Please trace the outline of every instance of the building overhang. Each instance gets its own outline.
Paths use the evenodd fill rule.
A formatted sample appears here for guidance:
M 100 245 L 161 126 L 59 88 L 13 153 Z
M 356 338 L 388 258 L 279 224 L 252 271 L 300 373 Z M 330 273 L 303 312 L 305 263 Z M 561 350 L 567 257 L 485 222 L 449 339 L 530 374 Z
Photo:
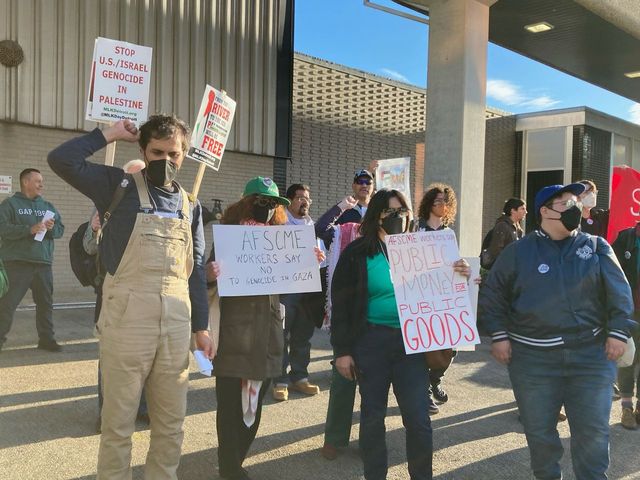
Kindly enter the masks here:
M 499 0 L 490 7 L 489 28 L 489 41 L 539 62 L 634 101 L 640 103 L 640 2 L 633 0 Z M 429 5 L 438 0 L 393 0 L 398 4 L 429 15 Z M 546 30 L 535 27 L 543 22 L 553 27 Z M 626 75 L 637 71 L 639 76 L 632 78 Z M 524 28 L 532 25 L 531 30 L 542 30 L 538 34 Z

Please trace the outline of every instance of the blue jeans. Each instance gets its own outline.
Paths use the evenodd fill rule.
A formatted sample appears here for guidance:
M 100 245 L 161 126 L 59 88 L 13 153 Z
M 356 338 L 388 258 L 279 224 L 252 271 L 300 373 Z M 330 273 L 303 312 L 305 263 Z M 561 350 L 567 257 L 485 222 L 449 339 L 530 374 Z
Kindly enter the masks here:
M 529 448 L 533 473 L 537 479 L 562 479 L 562 474 L 559 462 L 563 454 L 563 450 L 557 429 L 557 420 L 560 409 L 564 405 L 571 432 L 571 451 L 574 474 L 578 480 L 599 480 L 607 478 L 606 472 L 609 464 L 609 418 L 611 407 L 611 386 L 615 378 L 616 369 L 615 362 L 607 360 L 602 339 L 594 342 L 577 346 L 542 350 L 512 342 L 512 358 L 509 368 L 510 377 Z
M 289 294 L 280 296 L 280 301 L 285 307 L 284 345 L 282 375 L 276 380 L 275 384 L 290 384 L 308 378 L 308 366 L 310 362 L 311 340 L 315 328 L 315 324 L 305 302 L 307 294 Z M 286 373 L 289 366 L 291 371 Z
M 423 353 L 406 355 L 400 329 L 386 327 L 369 324 L 368 328 L 362 337 L 357 340 L 354 351 L 354 360 L 359 371 L 358 379 L 361 398 L 360 449 L 364 465 L 364 475 L 367 480 L 381 480 L 386 479 L 388 467 L 385 434 L 385 422 L 389 389 L 392 384 L 402 417 L 405 430 L 408 467 L 411 480 L 425 480 L 432 479 L 432 455 L 433 451 L 431 423 L 428 414 L 427 381 L 425 358 Z

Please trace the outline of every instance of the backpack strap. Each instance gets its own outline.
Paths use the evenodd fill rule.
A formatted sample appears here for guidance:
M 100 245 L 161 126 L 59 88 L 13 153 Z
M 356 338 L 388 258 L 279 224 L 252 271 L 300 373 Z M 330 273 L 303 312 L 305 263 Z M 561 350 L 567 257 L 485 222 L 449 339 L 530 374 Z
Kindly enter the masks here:
M 125 194 L 127 188 L 131 180 L 131 174 L 126 174 L 116 189 L 113 195 L 112 200 L 109 206 L 105 212 L 103 216 L 103 220 L 99 229 L 97 233 L 96 239 L 96 243 L 99 244 L 102 237 L 102 233 L 110 218 L 113 212 L 117 207 L 123 198 Z

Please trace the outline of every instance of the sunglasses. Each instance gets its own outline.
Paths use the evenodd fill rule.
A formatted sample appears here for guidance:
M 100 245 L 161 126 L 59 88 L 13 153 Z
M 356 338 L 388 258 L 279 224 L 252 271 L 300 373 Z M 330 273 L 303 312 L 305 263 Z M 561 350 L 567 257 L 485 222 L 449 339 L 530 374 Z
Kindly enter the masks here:
M 400 207 L 402 208 L 387 208 L 383 210 L 382 209 L 381 218 L 385 218 L 390 216 L 395 215 L 399 217 L 408 217 L 411 211 L 411 210 L 405 207 Z
M 368 185 L 366 186 L 372 185 L 373 181 L 367 178 L 358 178 L 354 183 L 354 184 L 363 185 Z
M 274 199 L 269 197 L 259 195 L 255 197 L 254 204 L 255 205 L 262 207 L 267 207 L 270 209 L 274 209 L 278 206 L 278 202 Z
M 313 203 L 313 200 L 309 198 L 302 196 L 298 196 L 293 198 L 293 200 L 300 202 L 305 202 L 310 205 Z

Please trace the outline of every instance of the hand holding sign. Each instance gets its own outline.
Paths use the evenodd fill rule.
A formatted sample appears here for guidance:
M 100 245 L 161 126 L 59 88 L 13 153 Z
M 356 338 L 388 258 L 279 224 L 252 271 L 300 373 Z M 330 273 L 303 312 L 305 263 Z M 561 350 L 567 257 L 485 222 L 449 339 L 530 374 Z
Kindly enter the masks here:
M 134 122 L 125 119 L 117 122 L 105 129 L 103 133 L 107 143 L 118 141 L 137 142 L 139 137 L 139 132 Z

